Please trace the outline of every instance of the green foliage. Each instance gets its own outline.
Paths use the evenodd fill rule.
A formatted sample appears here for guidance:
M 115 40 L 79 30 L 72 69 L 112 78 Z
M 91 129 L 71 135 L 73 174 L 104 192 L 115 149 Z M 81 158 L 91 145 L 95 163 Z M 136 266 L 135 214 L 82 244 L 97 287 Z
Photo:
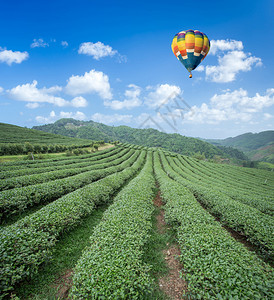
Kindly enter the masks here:
M 38 130 L 51 133 L 56 133 L 72 137 L 82 137 L 95 140 L 114 141 L 120 140 L 120 142 L 140 145 L 150 147 L 159 147 L 182 154 L 188 155 L 192 155 L 196 153 L 204 153 L 206 158 L 212 158 L 216 155 L 220 155 L 223 157 L 240 157 L 241 155 L 246 158 L 240 151 L 230 149 L 230 151 L 225 151 L 225 149 L 221 149 L 201 140 L 183 136 L 179 134 L 167 134 L 154 129 L 138 129 L 125 126 L 119 126 L 117 127 L 109 126 L 91 121 L 79 121 L 72 119 L 61 119 L 52 124 L 33 127 Z
M 56 299 L 56 285 L 51 283 L 58 281 L 57 278 L 61 278 L 71 270 L 75 265 L 77 261 L 81 256 L 82 252 L 89 243 L 89 238 L 93 231 L 95 226 L 99 223 L 105 210 L 107 205 L 104 205 L 99 207 L 88 216 L 82 219 L 82 222 L 76 227 L 62 235 L 62 237 L 55 246 L 55 251 L 51 254 L 51 259 L 42 265 L 38 273 L 30 280 L 29 279 L 24 281 L 17 287 L 13 293 L 17 295 L 20 299 Z
M 142 166 L 145 158 L 146 153 L 142 152 L 140 156 L 137 150 L 130 160 L 120 165 L 123 171 L 107 176 L 101 180 L 86 186 L 60 198 L 39 210 L 31 215 L 24 218 L 0 231 L 0 257 L 2 258 L 0 264 L 1 271 L 0 288 L 3 293 L 12 290 L 14 285 L 22 279 L 32 276 L 37 272 L 40 265 L 45 261 L 49 259 L 52 252 L 57 241 L 57 237 L 63 232 L 71 228 L 80 223 L 82 218 L 88 215 L 94 210 L 96 206 L 110 201 L 112 196 L 116 192 L 121 188 L 126 181 L 133 177 Z
M 0 182 L 0 191 L 30 185 L 34 185 L 39 183 L 43 183 L 54 180 L 68 177 L 93 170 L 105 168 L 115 165 L 116 163 L 111 161 L 112 157 L 111 158 L 107 157 L 100 160 L 93 161 L 91 156 L 91 160 L 87 159 L 79 163 L 76 163 L 72 165 L 68 165 L 67 169 L 65 165 L 61 170 L 52 171 L 48 172 L 46 171 L 40 174 L 27 175 L 18 177 L 8 178 Z M 119 158 L 129 151 L 126 149 L 113 158 Z M 117 163 L 121 163 L 120 162 L 120 159 Z
M 118 194 L 114 200 L 114 204 L 110 206 L 104 214 L 102 221 L 95 229 L 90 239 L 90 244 L 76 265 L 71 292 L 71 298 L 76 299 L 143 299 L 151 297 L 152 287 L 152 280 L 149 274 L 150 267 L 144 264 L 142 260 L 144 246 L 149 237 L 149 232 L 152 226 L 151 219 L 154 208 L 152 203 L 155 193 L 155 182 L 152 170 L 152 156 L 149 152 L 145 166 L 139 175 L 134 179 Z
M 176 173 L 169 165 L 163 154 L 161 156 L 165 168 L 171 177 L 189 189 L 197 198 L 212 214 L 218 218 L 229 227 L 247 236 L 252 243 L 261 248 L 261 251 L 273 259 L 274 242 L 273 231 L 273 218 L 261 212 L 257 209 L 233 199 L 222 192 L 210 187 L 203 186 L 200 184 L 201 180 L 198 182 L 193 182 L 188 178 L 184 179 L 185 173 L 182 169 L 176 169 Z M 178 174 L 182 174 L 182 176 L 178 176 Z
M 115 147 L 91 154 L 42 160 L 13 162 L 0 164 L 0 187 L 5 190 L 0 192 L 0 213 L 3 221 L 11 225 L 3 225 L 0 231 L 0 298 L 20 285 L 22 281 L 32 279 L 45 263 L 50 262 L 58 241 L 65 239 L 67 232 L 75 228 L 99 206 L 114 202 L 105 213 L 100 224 L 92 232 L 90 241 L 76 267 L 71 298 L 80 299 L 149 299 L 156 298 L 154 277 L 152 273 L 152 262 L 145 258 L 148 242 L 151 235 L 153 207 L 152 200 L 155 193 L 155 182 L 152 171 L 152 150 L 154 154 L 154 170 L 165 201 L 165 218 L 176 232 L 181 251 L 183 274 L 188 284 L 188 296 L 194 299 L 273 299 L 273 294 L 270 283 L 273 278 L 273 272 L 271 268 L 232 237 L 221 225 L 222 223 L 243 235 L 271 259 L 273 252 L 273 191 L 274 181 L 273 172 L 268 171 L 206 162 L 201 148 L 193 158 L 164 150 L 152 149 L 138 145 L 119 144 Z M 78 126 L 60 122 L 72 131 Z M 66 151 L 72 151 L 80 148 L 72 143 Z M 63 151 L 63 148 L 55 144 L 53 151 Z M 47 149 L 37 148 L 37 151 L 50 151 L 50 144 Z M 126 134 L 127 130 L 121 127 L 121 131 Z M 98 139 L 97 145 L 103 141 Z
M 211 215 L 200 206 L 191 191 L 169 177 L 178 177 L 174 171 L 169 167 L 167 162 L 162 161 L 165 170 L 163 170 L 158 154 L 156 152 L 155 159 L 155 170 L 162 194 L 166 202 L 165 209 L 165 216 L 167 221 L 176 229 L 181 250 L 181 260 L 184 267 L 184 271 L 183 275 L 188 283 L 188 290 L 189 296 L 193 299 L 271 299 L 273 296 L 271 285 L 271 280 L 273 275 L 270 267 L 266 265 L 250 252 L 241 244 L 233 239 Z M 222 202 L 222 197 L 218 202 Z
M 220 144 L 220 145 L 233 147 L 239 149 L 243 151 L 247 151 L 254 150 L 267 145 L 273 144 L 274 138 L 274 133 L 273 129 L 268 131 L 264 131 L 259 133 L 247 133 L 237 136 L 233 138 L 229 138 L 222 140 L 208 140 L 208 141 L 216 144 Z
M 0 144 L 9 144 L 7 143 L 13 144 L 15 143 L 24 144 L 24 143 L 44 145 L 55 144 L 70 145 L 74 144 L 78 145 L 89 145 L 92 143 L 88 140 L 84 139 L 69 138 L 65 136 L 52 134 L 43 132 L 37 130 L 25 128 L 13 125 L 2 123 L 0 123 L 0 132 L 1 130 Z M 32 149 L 26 152 L 32 152 Z
M 31 175 L 53 171 L 67 169 L 76 167 L 74 166 L 79 164 L 84 162 L 83 167 L 87 161 L 88 162 L 93 163 L 98 161 L 109 157 L 111 161 L 112 156 L 123 150 L 118 147 L 113 147 L 97 153 L 78 157 L 77 158 L 73 157 L 56 160 L 49 160 L 33 164 L 34 163 L 28 164 L 22 164 L 13 169 L 13 166 L 10 166 L 10 171 L 4 171 L 0 172 L 0 179 L 3 179 L 12 177 L 16 177 L 26 175 Z
M 52 201 L 65 194 L 80 188 L 87 184 L 111 174 L 114 172 L 121 171 L 131 161 L 132 157 L 136 157 L 137 151 L 134 155 L 134 150 L 126 151 L 116 154 L 117 159 L 112 161 L 107 162 L 88 167 L 89 171 L 81 173 L 81 168 L 75 169 L 71 169 L 75 172 L 79 172 L 80 174 L 62 179 L 50 181 L 49 182 L 32 185 L 20 188 L 16 188 L 0 192 L 0 220 L 7 219 L 10 214 L 14 214 L 24 210 L 28 207 L 42 203 L 46 203 Z M 42 173 L 42 177 L 37 177 L 43 179 L 44 177 Z M 34 174 L 34 181 L 36 178 Z M 105 159 L 109 161 L 109 158 Z
M 274 131 L 272 130 L 270 131 L 265 131 L 258 133 L 247 133 L 237 136 L 233 138 L 229 138 L 222 140 L 205 140 L 215 145 L 220 145 L 231 148 L 232 147 L 244 152 L 246 156 L 250 159 L 255 161 L 262 160 L 267 162 L 274 163 Z M 246 160 L 244 157 L 240 159 Z

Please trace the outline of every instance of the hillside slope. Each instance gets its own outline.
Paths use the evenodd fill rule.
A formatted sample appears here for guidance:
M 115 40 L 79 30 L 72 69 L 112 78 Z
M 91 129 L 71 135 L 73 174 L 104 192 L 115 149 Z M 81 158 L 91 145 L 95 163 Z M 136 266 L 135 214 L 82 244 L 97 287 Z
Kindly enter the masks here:
M 25 128 L 18 126 L 4 123 L 0 123 L 0 144 L 13 143 L 23 143 L 28 142 L 32 144 L 57 144 L 70 145 L 74 144 L 78 145 L 90 143 L 90 140 L 74 138 L 69 137 L 62 135 L 58 135 L 46 132 L 42 132 L 38 130 Z
M 120 142 L 129 143 L 151 147 L 161 147 L 171 151 L 187 155 L 192 155 L 196 153 L 204 153 L 205 157 L 211 158 L 217 155 L 224 157 L 231 157 L 239 159 L 246 159 L 245 155 L 241 152 L 237 150 L 231 149 L 226 154 L 226 149 L 221 149 L 206 142 L 195 138 L 186 137 L 179 134 L 169 134 L 161 132 L 155 129 L 138 129 L 125 126 L 121 126 L 115 127 L 106 125 L 92 121 L 79 121 L 72 119 L 61 119 L 52 124 L 32 127 L 35 129 L 56 134 L 60 134 L 72 137 L 83 138 L 88 139 L 103 140 L 107 142 L 110 140 L 112 141 L 119 140 Z
M 218 139 L 214 140 L 204 140 L 216 146 L 226 146 L 232 147 L 244 152 L 251 160 L 261 160 L 274 163 L 274 131 L 272 130 L 270 131 L 265 131 L 258 133 L 248 133 L 237 136 L 232 138 L 232 137 L 222 140 Z

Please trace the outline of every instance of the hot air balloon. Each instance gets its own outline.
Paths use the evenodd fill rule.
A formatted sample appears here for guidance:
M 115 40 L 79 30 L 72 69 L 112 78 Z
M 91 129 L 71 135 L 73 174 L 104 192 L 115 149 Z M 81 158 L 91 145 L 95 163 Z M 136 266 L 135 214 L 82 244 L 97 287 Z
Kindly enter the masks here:
M 190 73 L 189 78 L 193 78 L 192 77 L 191 71 L 195 69 L 206 56 L 208 54 L 210 47 L 210 42 L 207 36 L 203 33 L 197 30 L 185 30 L 187 31 L 182 31 L 176 34 L 173 39 L 171 47 L 173 52 L 177 58 L 185 67 Z

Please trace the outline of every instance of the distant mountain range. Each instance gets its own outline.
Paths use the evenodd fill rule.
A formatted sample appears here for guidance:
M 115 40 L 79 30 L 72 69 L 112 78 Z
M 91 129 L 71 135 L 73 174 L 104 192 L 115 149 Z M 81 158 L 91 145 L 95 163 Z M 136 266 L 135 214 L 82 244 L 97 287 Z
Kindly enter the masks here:
M 134 144 L 151 147 L 161 147 L 168 150 L 187 155 L 193 155 L 198 153 L 203 154 L 208 158 L 212 158 L 217 155 L 226 158 L 232 158 L 242 160 L 246 160 L 247 158 L 242 152 L 236 149 L 219 146 L 218 147 L 209 143 L 195 138 L 187 137 L 177 134 L 169 134 L 161 132 L 155 129 L 138 129 L 125 126 L 119 126 L 115 127 L 106 125 L 92 121 L 80 121 L 72 119 L 60 119 L 54 123 L 40 126 L 34 126 L 33 129 L 66 136 L 77 138 L 96 140 L 103 140 L 106 142 L 119 140 L 121 142 Z
M 232 147 L 244 152 L 250 160 L 261 160 L 269 162 L 274 163 L 274 130 L 265 131 L 258 133 L 247 133 L 234 137 L 227 138 L 222 140 L 220 139 L 203 139 L 215 146 L 221 146 Z

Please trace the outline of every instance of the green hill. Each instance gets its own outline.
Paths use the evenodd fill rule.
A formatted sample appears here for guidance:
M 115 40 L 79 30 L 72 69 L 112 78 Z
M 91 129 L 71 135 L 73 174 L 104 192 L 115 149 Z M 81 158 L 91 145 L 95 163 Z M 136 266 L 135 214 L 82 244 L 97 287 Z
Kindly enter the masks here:
M 121 142 L 134 144 L 151 147 L 159 147 L 182 154 L 188 155 L 192 155 L 196 153 L 204 154 L 208 158 L 212 158 L 216 155 L 228 158 L 247 159 L 243 153 L 237 150 L 224 148 L 221 149 L 206 142 L 195 138 L 187 137 L 177 134 L 169 134 L 161 132 L 155 129 L 138 129 L 125 126 L 109 126 L 92 121 L 79 121 L 72 119 L 61 119 L 55 122 L 56 123 L 32 127 L 35 129 L 51 133 L 80 138 L 96 140 L 104 140 L 105 142 L 118 140 Z
M 43 132 L 38 130 L 25 128 L 9 124 L 4 123 L 0 123 L 0 144 L 12 143 L 19 143 L 21 144 L 27 142 L 31 144 L 52 144 L 71 145 L 73 144 L 78 145 L 82 145 L 90 143 L 90 140 L 84 139 L 75 138 L 71 138 L 66 136 Z
M 232 147 L 244 152 L 248 157 L 249 159 L 257 161 L 260 160 L 268 162 L 274 163 L 274 131 L 273 130 L 269 131 L 265 131 L 258 133 L 246 133 L 232 138 L 232 137 L 226 139 L 204 140 L 216 146 L 221 146 Z

